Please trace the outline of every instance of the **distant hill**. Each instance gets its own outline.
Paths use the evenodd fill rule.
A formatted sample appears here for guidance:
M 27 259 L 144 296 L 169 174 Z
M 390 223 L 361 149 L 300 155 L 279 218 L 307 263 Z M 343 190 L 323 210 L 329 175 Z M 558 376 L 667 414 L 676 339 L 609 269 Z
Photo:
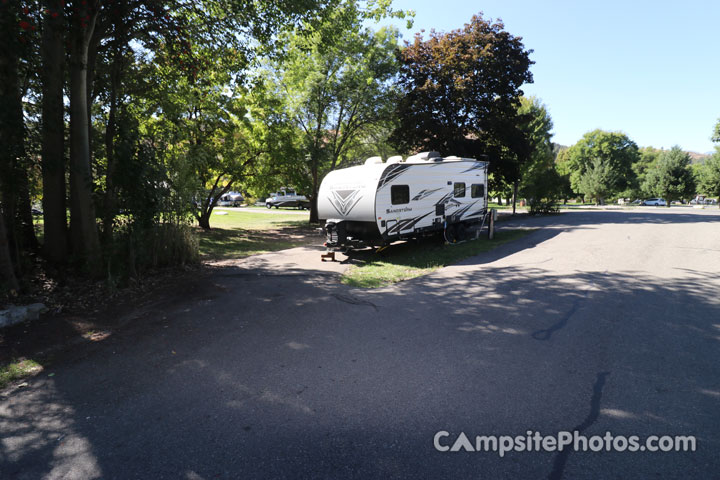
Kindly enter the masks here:
M 712 155 L 708 154 L 703 154 L 695 152 L 687 152 L 691 159 L 692 164 L 700 163 L 704 163 L 706 159 L 710 157 Z

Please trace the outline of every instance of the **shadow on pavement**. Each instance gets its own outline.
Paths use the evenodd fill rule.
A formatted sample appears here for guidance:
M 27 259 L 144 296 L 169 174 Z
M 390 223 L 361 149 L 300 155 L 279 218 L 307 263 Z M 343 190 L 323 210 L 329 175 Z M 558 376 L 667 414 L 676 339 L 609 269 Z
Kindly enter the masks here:
M 219 294 L 201 301 L 178 301 L 145 334 L 118 334 L 86 358 L 30 380 L 28 387 L 0 399 L 0 478 L 362 478 L 495 477 L 528 478 L 585 478 L 634 476 L 671 478 L 712 477 L 720 468 L 720 418 L 715 414 L 720 400 L 720 306 L 718 273 L 685 271 L 675 279 L 662 279 L 638 272 L 613 273 L 581 272 L 559 276 L 538 266 L 518 266 L 459 272 L 453 277 L 431 276 L 378 291 L 360 291 L 326 281 L 327 271 L 299 269 L 304 277 L 247 274 L 230 268 L 213 277 Z M 698 452 L 660 453 L 572 452 L 559 458 L 552 452 L 512 452 L 502 459 L 493 453 L 439 453 L 433 447 L 433 436 L 438 430 L 474 435 L 524 435 L 528 429 L 553 434 L 580 426 L 586 435 L 696 435 Z M 553 231 L 543 230 L 477 258 L 485 262 L 552 238 Z M 629 222 L 638 216 L 600 212 L 596 222 Z M 568 214 L 556 231 L 585 227 Z M 690 221 L 678 213 L 663 221 Z M 260 273 L 277 267 L 259 265 Z

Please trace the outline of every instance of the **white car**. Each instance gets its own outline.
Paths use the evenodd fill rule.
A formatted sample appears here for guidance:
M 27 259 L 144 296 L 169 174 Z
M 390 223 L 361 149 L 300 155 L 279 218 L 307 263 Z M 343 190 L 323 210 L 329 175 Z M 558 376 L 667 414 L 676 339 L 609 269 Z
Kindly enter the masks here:
M 665 206 L 667 205 L 664 199 L 658 198 L 652 198 L 644 201 L 642 204 L 646 206 Z
M 278 192 L 271 193 L 269 197 L 265 199 L 265 204 L 268 209 L 275 207 L 276 209 L 280 207 L 296 207 L 301 209 L 305 209 L 309 208 L 309 200 L 303 195 L 299 195 L 293 190 L 285 189 Z

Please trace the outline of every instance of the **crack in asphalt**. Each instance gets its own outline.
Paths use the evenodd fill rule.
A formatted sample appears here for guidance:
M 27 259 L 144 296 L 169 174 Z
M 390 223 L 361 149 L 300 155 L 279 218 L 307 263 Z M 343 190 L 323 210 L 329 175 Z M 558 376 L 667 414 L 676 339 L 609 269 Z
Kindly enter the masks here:
M 358 298 L 350 295 L 342 294 L 332 294 L 332 296 L 341 301 L 349 304 L 371 306 L 377 311 L 378 309 L 377 305 L 369 301 Z
M 573 303 L 572 307 L 568 313 L 559 321 L 546 329 L 538 330 L 532 333 L 532 336 L 535 340 L 544 341 L 550 340 L 551 336 L 557 331 L 565 327 L 569 320 L 575 313 L 578 309 L 581 302 L 584 298 L 582 297 L 577 297 Z
M 590 291 L 598 285 L 591 279 L 589 288 L 582 290 L 582 296 L 576 297 L 570 310 L 562 319 L 549 327 L 545 329 L 538 330 L 532 333 L 532 337 L 536 340 L 543 341 L 549 340 L 556 331 L 560 330 L 566 326 L 570 318 L 575 314 L 579 307 L 581 302 L 587 298 Z M 605 269 L 605 274 L 608 272 Z
M 606 377 L 612 372 L 598 372 L 596 378 L 590 403 L 590 411 L 585 419 L 579 424 L 571 429 L 571 432 L 577 431 L 581 433 L 595 423 L 599 417 L 600 409 L 600 404 L 606 380 Z M 567 460 L 572 450 L 567 447 L 557 453 L 552 470 L 548 476 L 548 480 L 558 480 L 562 479 Z

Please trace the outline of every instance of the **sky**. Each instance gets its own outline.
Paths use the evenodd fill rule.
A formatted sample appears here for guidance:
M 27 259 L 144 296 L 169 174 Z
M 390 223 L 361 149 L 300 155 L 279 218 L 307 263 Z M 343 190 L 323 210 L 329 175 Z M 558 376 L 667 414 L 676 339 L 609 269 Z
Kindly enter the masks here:
M 532 49 L 534 83 L 523 86 L 524 94 L 538 97 L 546 106 L 554 122 L 554 143 L 571 146 L 585 133 L 597 128 L 625 133 L 641 147 L 648 146 L 668 149 L 677 144 L 685 150 L 702 153 L 714 151 L 710 137 L 714 126 L 720 116 L 720 2 L 691 0 L 678 1 L 614 0 L 597 1 L 511 0 L 473 1 L 441 0 L 395 0 L 392 8 L 416 11 L 414 26 L 408 31 L 404 22 L 381 21 L 381 25 L 392 23 L 398 26 L 405 40 L 412 40 L 415 33 L 424 30 L 448 31 L 462 27 L 473 15 L 482 11 L 484 18 L 502 19 L 508 32 L 522 38 L 526 49 Z

